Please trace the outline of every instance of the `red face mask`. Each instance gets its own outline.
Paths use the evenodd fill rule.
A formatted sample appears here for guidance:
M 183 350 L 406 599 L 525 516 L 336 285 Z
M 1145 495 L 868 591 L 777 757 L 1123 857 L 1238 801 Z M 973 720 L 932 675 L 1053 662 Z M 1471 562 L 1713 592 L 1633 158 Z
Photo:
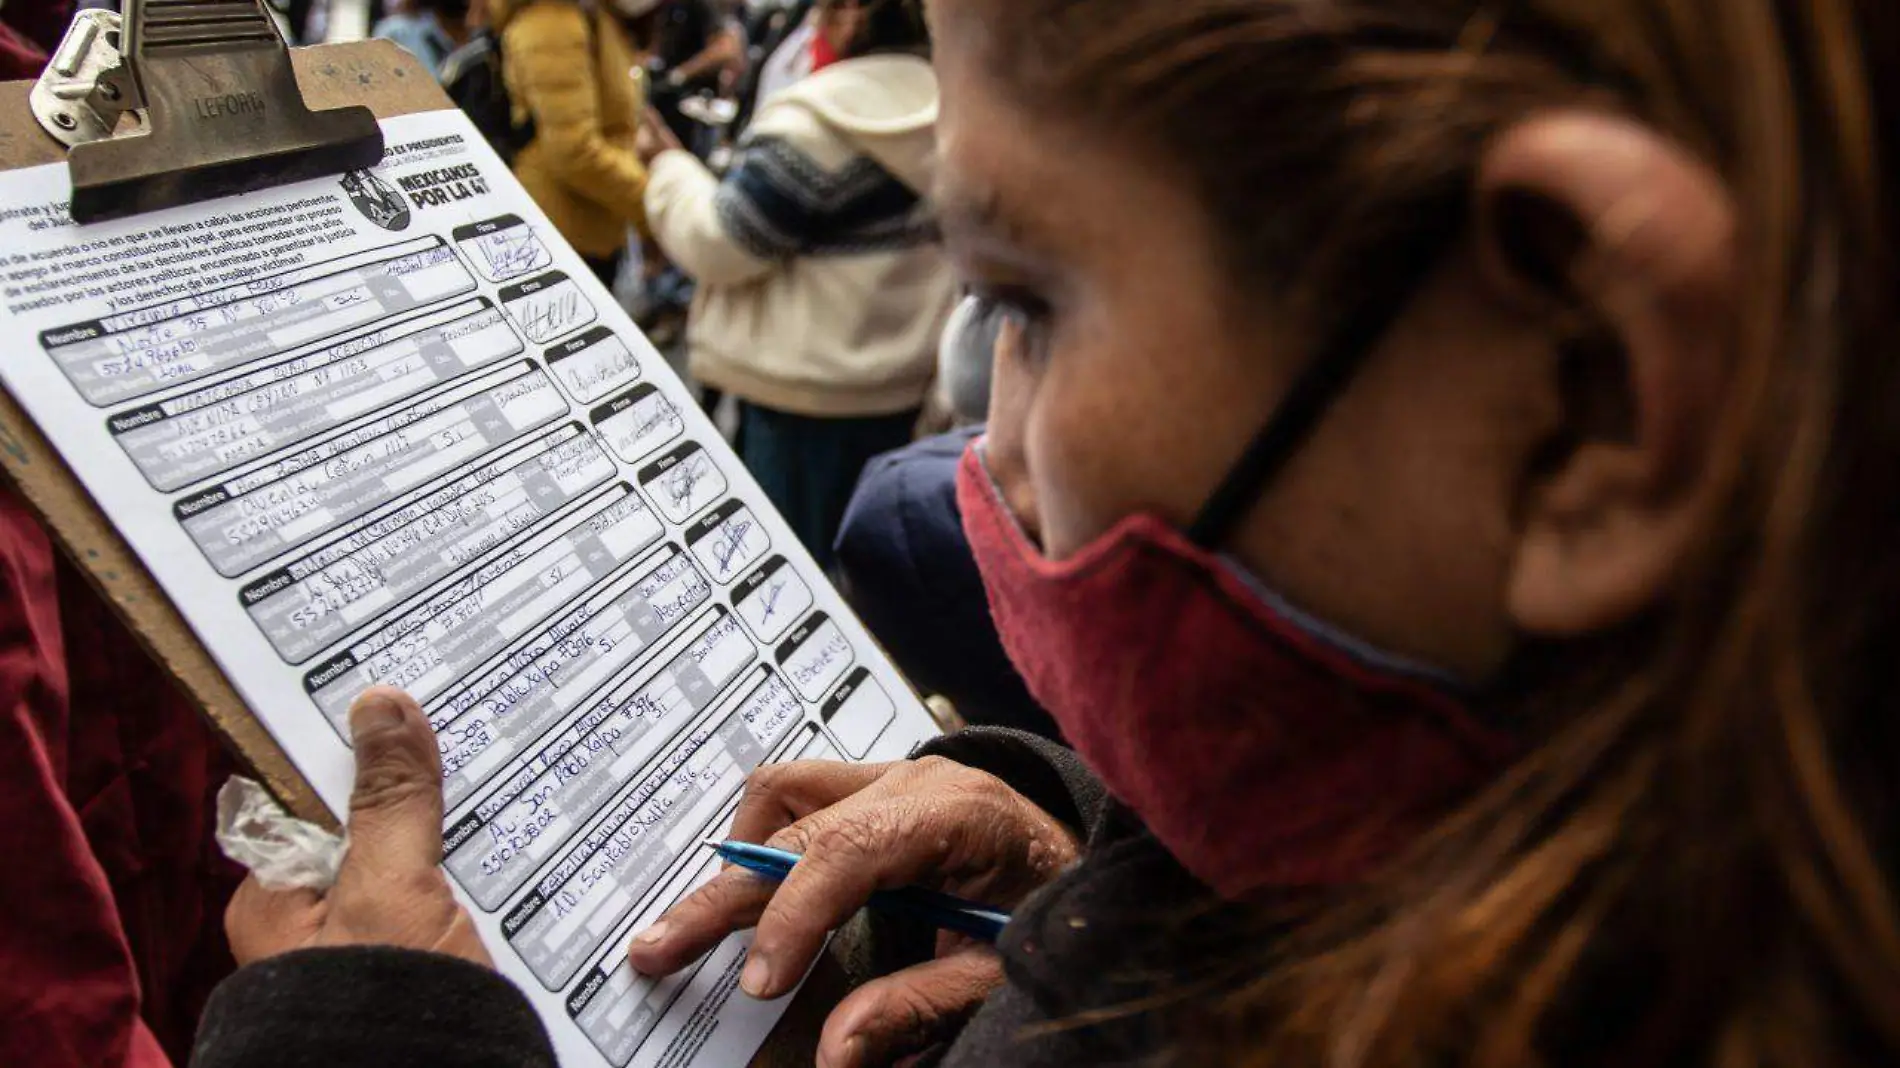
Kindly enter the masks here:
M 1151 515 L 1132 515 L 1066 561 L 1050 562 L 1021 530 L 974 445 L 959 469 L 958 502 L 1003 645 L 1035 696 L 1115 797 L 1136 813 L 1188 871 L 1232 899 L 1266 888 L 1314 887 L 1363 879 L 1453 806 L 1494 777 L 1514 753 L 1513 740 L 1479 722 L 1445 679 L 1365 646 L 1296 610 L 1218 551 L 1362 367 L 1458 234 L 1459 220 L 1430 218 L 1412 241 L 1393 247 L 1390 268 L 1365 284 L 1366 312 L 1346 317 L 1186 533 Z
M 1023 533 L 983 464 L 980 441 L 964 458 L 958 478 L 958 502 L 1005 649 L 1037 698 L 1085 761 L 1191 873 L 1223 895 L 1237 898 L 1264 887 L 1312 887 L 1360 879 L 1464 795 L 1496 773 L 1510 752 L 1510 742 L 1475 722 L 1462 703 L 1423 671 L 1354 647 L 1264 591 L 1232 562 L 1203 549 L 1156 517 L 1134 515 L 1064 562 L 1049 562 Z

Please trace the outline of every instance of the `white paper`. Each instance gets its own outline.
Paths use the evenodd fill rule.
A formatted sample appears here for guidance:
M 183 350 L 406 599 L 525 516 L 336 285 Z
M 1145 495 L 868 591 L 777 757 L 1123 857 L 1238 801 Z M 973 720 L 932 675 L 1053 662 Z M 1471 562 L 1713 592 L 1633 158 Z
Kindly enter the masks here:
M 72 226 L 63 164 L 0 174 L 0 296 L 8 345 L 0 374 L 169 594 L 258 716 L 333 810 L 345 809 L 352 776 L 345 715 L 352 697 L 373 682 L 404 686 L 423 702 L 439 735 L 447 779 L 446 867 L 500 966 L 535 1002 L 567 1066 L 743 1065 L 783 1010 L 733 995 L 744 944 L 736 937 L 684 976 L 654 984 L 624 964 L 628 937 L 717 867 L 697 842 L 724 829 L 746 771 L 762 762 L 794 758 L 897 759 L 936 728 L 673 374 L 457 111 L 386 121 L 387 157 L 378 169 L 105 224 Z

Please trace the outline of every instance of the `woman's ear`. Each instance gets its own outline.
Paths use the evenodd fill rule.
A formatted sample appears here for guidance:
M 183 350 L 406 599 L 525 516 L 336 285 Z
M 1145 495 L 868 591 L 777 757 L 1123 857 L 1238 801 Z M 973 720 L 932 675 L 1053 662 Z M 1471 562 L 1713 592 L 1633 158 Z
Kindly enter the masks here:
M 1559 431 L 1528 467 L 1506 606 L 1521 630 L 1546 637 L 1580 636 L 1625 622 L 1663 597 L 1696 538 L 1710 471 L 1710 452 L 1731 370 L 1735 316 L 1734 209 L 1722 181 L 1685 147 L 1633 120 L 1597 113 L 1565 112 L 1532 116 L 1497 139 L 1484 157 L 1477 189 L 1482 254 L 1488 279 L 1506 300 L 1543 303 L 1567 324 L 1551 374 L 1565 414 Z

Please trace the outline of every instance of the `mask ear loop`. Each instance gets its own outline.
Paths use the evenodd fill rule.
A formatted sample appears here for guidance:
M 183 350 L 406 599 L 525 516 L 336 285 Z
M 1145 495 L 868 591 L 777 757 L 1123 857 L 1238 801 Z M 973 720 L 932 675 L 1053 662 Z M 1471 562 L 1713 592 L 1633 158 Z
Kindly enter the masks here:
M 1386 299 L 1371 302 L 1372 312 L 1347 318 L 1320 353 L 1295 380 L 1278 410 L 1241 456 L 1187 532 L 1194 544 L 1211 552 L 1226 544 L 1237 526 L 1306 441 L 1422 289 L 1462 224 L 1447 218 L 1444 233 L 1432 232 L 1414 238 L 1382 292 Z

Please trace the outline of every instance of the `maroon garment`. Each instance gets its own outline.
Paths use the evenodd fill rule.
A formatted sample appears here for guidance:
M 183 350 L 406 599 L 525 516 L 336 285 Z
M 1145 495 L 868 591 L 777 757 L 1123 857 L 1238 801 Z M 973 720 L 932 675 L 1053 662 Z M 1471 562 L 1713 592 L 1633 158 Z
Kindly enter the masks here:
M 45 51 L 32 41 L 5 23 L 0 21 L 0 81 L 36 78 L 45 65 L 47 58 Z
M 0 489 L 0 860 L 10 863 L 0 887 L 0 1066 L 12 1068 L 153 1068 L 187 1061 L 196 1022 L 211 988 L 234 967 L 222 933 L 222 911 L 241 874 L 218 854 L 210 833 L 215 789 L 229 775 L 229 762 L 200 719 L 81 576 L 53 548 L 36 519 L 8 489 Z M 0 80 L 36 78 L 72 16 L 68 0 L 13 0 L 0 13 Z
M 57 557 L 43 529 L 10 490 L 0 492 L 0 856 L 12 862 L 0 886 L 0 1064 L 13 1068 L 153 1068 L 186 1061 L 194 1024 L 211 987 L 233 968 L 222 935 L 222 910 L 240 875 L 218 855 L 210 835 L 213 791 L 228 773 L 227 761 L 192 707 L 179 695 L 75 570 Z
M 23 37 L 37 45 L 40 51 L 50 53 L 63 37 L 74 16 L 76 4 L 72 0 L 9 0 L 0 11 L 0 17 Z M 37 66 L 29 76 L 37 77 Z

